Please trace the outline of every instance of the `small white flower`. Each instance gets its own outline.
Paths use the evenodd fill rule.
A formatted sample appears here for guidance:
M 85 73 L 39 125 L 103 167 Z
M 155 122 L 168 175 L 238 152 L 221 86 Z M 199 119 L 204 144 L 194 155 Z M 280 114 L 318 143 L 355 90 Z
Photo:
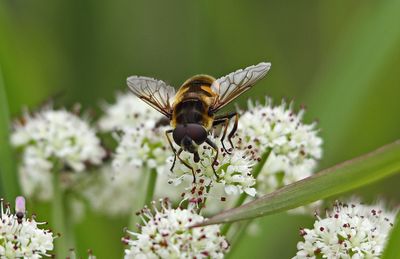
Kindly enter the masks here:
M 20 167 L 20 178 L 24 193 L 28 196 L 36 196 L 43 199 L 47 199 L 52 196 L 51 184 L 52 178 L 51 172 L 56 162 L 70 171 L 80 172 L 85 169 L 87 163 L 92 164 L 100 164 L 105 153 L 95 132 L 86 121 L 81 119 L 76 115 L 64 110 L 56 110 L 46 109 L 33 115 L 25 114 L 23 119 L 24 123 L 16 123 L 14 127 L 14 131 L 11 136 L 11 141 L 14 146 L 22 148 L 22 164 Z
M 204 218 L 191 210 L 183 209 L 171 209 L 169 202 L 162 201 L 160 210 L 154 206 L 154 213 L 146 208 L 141 211 L 140 215 L 144 223 L 140 228 L 138 233 L 127 231 L 136 239 L 130 239 L 128 236 L 122 239 L 130 248 L 125 250 L 125 258 L 219 258 L 223 258 L 224 254 L 228 251 L 229 245 L 223 236 L 219 233 L 219 226 L 215 225 L 190 229 L 189 226 L 204 221 Z
M 327 213 L 326 219 L 318 216 L 313 229 L 301 229 L 300 233 L 305 240 L 297 244 L 298 252 L 294 258 L 379 258 L 384 248 L 389 233 L 392 228 L 395 216 L 394 212 L 385 212 L 381 203 L 373 206 L 362 205 L 357 201 L 346 204 L 336 203 L 333 211 Z
M 133 128 L 137 127 L 142 124 L 144 124 L 146 129 L 153 128 L 158 120 L 162 118 L 162 115 L 154 109 L 149 106 L 133 94 L 128 92 L 129 93 L 121 94 L 122 93 L 117 94 L 117 98 L 116 103 L 111 105 L 107 104 L 103 104 L 103 109 L 105 113 L 99 120 L 98 124 L 100 129 L 105 132 L 110 132 L 116 130 L 121 130 Z
M 144 175 L 136 169 L 128 168 L 122 168 L 119 170 L 115 170 L 111 165 L 107 165 L 102 167 L 99 172 L 93 172 L 80 189 L 82 195 L 87 200 L 94 211 L 113 216 L 130 214 L 138 194 L 134 190 L 138 187 L 139 179 Z
M 117 141 L 118 145 L 115 152 L 112 164 L 117 169 L 129 167 L 139 169 L 147 168 L 151 169 L 156 168 L 161 172 L 169 154 L 166 150 L 168 143 L 165 136 L 165 124 L 163 115 L 153 109 L 131 93 L 117 95 L 116 103 L 111 105 L 105 105 L 104 109 L 105 115 L 101 118 L 98 123 L 100 129 L 105 132 L 113 132 L 113 138 Z
M 117 137 L 119 143 L 116 149 L 112 163 L 117 170 L 124 167 L 129 167 L 139 169 L 147 168 L 150 169 L 157 169 L 158 172 L 162 172 L 165 165 L 167 159 L 170 154 L 167 148 L 167 141 L 165 138 L 165 127 L 147 128 L 142 125 L 134 128 L 126 129 L 118 139 Z
M 249 101 L 248 106 L 248 110 L 242 113 L 239 124 L 238 135 L 242 137 L 248 142 L 253 143 L 262 152 L 268 148 L 272 150 L 270 155 L 258 178 L 258 190 L 263 194 L 273 191 L 283 186 L 299 180 L 311 175 L 316 167 L 317 161 L 321 158 L 322 152 L 321 146 L 322 142 L 321 138 L 317 136 L 316 124 L 303 124 L 302 120 L 304 109 L 297 114 L 293 111 L 292 105 L 287 106 L 284 101 L 278 106 L 272 106 L 272 99 L 266 98 L 265 104 L 255 103 Z
M 255 154 L 250 151 L 252 147 L 244 145 L 240 138 L 239 140 L 233 139 L 235 148 L 231 150 L 231 154 L 226 153 L 222 147 L 220 139 L 210 135 L 209 138 L 211 140 L 218 146 L 219 152 L 216 164 L 214 164 L 215 150 L 206 144 L 201 145 L 198 150 L 200 158 L 200 160 L 197 164 L 193 160 L 193 154 L 186 152 L 182 152 L 180 157 L 191 166 L 192 166 L 195 172 L 196 178 L 203 179 L 207 185 L 212 184 L 214 185 L 223 184 L 226 194 L 230 195 L 243 193 L 244 192 L 251 196 L 255 196 L 256 192 L 254 186 L 256 181 L 255 180 L 251 173 L 252 167 L 257 163 L 258 159 Z M 171 172 L 170 180 L 176 184 L 180 184 L 184 177 L 192 174 L 191 170 L 177 159 L 173 172 Z M 169 164 L 172 165 L 173 157 L 170 157 Z M 214 172 L 213 167 L 215 168 L 216 176 Z
M 53 245 L 54 237 L 50 230 L 42 229 L 38 228 L 38 226 L 46 223 L 42 223 L 36 222 L 34 218 L 27 218 L 25 214 L 25 200 L 21 197 L 17 197 L 16 204 L 16 214 L 11 213 L 10 207 L 7 205 L 5 209 L 3 205 L 3 200 L 1 200 L 1 215 L 0 228 L 1 232 L 0 239 L 0 258 L 42 258 L 42 256 L 49 256 L 48 251 L 53 250 Z

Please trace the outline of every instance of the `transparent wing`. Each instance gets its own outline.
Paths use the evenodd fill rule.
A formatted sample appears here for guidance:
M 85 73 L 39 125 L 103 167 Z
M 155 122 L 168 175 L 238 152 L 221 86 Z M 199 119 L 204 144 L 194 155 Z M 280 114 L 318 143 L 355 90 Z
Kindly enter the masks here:
M 172 113 L 171 102 L 172 104 L 172 99 L 175 95 L 175 89 L 162 81 L 151 78 L 138 76 L 131 76 L 127 78 L 127 84 L 129 88 L 134 94 L 154 108 L 166 116 L 170 118 Z
M 216 111 L 229 103 L 234 99 L 244 92 L 251 88 L 255 83 L 264 77 L 267 73 L 272 64 L 263 62 L 256 65 L 250 66 L 244 69 L 238 70 L 218 79 L 212 84 L 211 88 L 218 96 L 212 107 L 213 110 Z

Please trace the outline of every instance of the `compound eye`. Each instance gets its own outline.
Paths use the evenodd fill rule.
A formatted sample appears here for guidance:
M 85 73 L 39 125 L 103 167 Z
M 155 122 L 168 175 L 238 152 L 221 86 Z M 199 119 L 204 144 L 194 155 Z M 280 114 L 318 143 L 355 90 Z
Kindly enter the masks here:
M 189 124 L 188 127 L 188 134 L 194 142 L 198 145 L 202 144 L 207 138 L 207 132 L 203 126 L 196 124 Z
M 186 134 L 186 131 L 184 127 L 182 126 L 178 126 L 174 129 L 173 134 L 173 138 L 176 144 L 180 145 L 180 144 L 182 140 Z

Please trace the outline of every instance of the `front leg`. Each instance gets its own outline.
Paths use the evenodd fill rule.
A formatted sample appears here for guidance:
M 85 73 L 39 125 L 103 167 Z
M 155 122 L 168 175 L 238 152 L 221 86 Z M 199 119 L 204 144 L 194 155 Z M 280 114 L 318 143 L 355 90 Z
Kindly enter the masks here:
M 212 142 L 208 137 L 206 140 L 206 143 L 212 147 L 216 152 L 216 156 L 215 154 L 214 159 L 212 164 L 212 168 L 215 176 L 216 176 L 216 177 L 218 181 L 219 177 L 216 171 L 214 166 L 217 164 L 218 155 L 219 153 L 218 148 L 214 142 Z
M 171 173 L 172 172 L 176 162 L 177 154 L 175 147 L 174 147 L 169 134 L 173 132 L 173 129 L 171 129 L 166 131 L 165 130 L 165 134 L 172 150 L 174 153 L 174 158 L 173 163 L 170 169 Z
M 185 161 L 180 157 L 180 153 L 181 154 L 183 150 L 181 147 L 176 154 L 176 156 L 180 161 L 183 164 L 192 171 L 193 179 L 193 183 L 196 183 L 196 178 L 194 168 L 191 166 Z

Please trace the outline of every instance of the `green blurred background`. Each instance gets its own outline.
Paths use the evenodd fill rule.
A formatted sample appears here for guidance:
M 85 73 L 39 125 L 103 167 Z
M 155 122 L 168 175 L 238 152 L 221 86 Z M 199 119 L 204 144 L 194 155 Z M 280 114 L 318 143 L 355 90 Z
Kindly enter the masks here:
M 306 122 L 318 119 L 324 141 L 324 155 L 320 168 L 325 167 L 366 152 L 397 139 L 400 131 L 400 14 L 400 0 L 379 1 L 349 0 L 331 1 L 137 1 L 122 0 L 112 1 L 84 0 L 0 0 L 0 62 L 11 114 L 18 117 L 23 107 L 37 107 L 51 96 L 63 93 L 55 103 L 69 107 L 76 102 L 81 102 L 85 108 L 96 106 L 104 99 L 111 101 L 116 90 L 124 90 L 126 77 L 133 74 L 155 77 L 177 86 L 193 74 L 207 73 L 218 77 L 240 68 L 263 61 L 272 61 L 272 68 L 267 78 L 239 100 L 243 105 L 248 97 L 259 98 L 267 94 L 279 102 L 281 98 L 294 99 L 297 108 L 302 104 L 307 105 Z M 289 258 L 295 254 L 299 227 L 311 227 L 312 218 L 279 214 L 262 219 L 258 235 L 242 239 L 232 258 Z M 126 219 L 111 219 L 89 214 L 77 228 L 80 255 L 85 255 L 86 248 L 92 248 L 99 258 L 116 258 L 123 253 L 123 247 L 119 240 L 127 223 Z M 397 176 L 353 192 L 369 201 L 383 196 L 396 205 L 400 200 L 399 177 Z M 34 205 L 32 210 L 47 212 L 46 205 Z M 39 214 L 39 219 L 46 219 L 46 215 Z

